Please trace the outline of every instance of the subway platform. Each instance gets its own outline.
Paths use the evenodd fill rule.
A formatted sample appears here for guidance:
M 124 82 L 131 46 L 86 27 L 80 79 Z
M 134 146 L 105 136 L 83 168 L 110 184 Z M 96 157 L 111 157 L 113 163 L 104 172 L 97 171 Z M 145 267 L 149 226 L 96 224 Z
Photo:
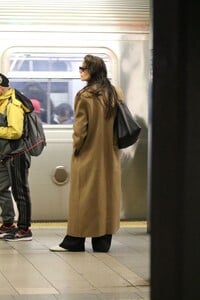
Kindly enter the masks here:
M 91 245 L 91 241 L 88 237 L 86 240 L 86 251 L 77 253 L 69 252 L 53 252 L 49 251 L 49 247 L 56 245 L 60 242 L 66 233 L 67 223 L 33 223 L 32 227 L 33 237 L 32 241 L 7 242 L 0 239 L 0 300 L 99 300 L 150 300 L 150 235 L 147 233 L 146 222 L 121 222 L 120 230 L 113 236 L 113 240 L 110 252 L 106 253 L 93 253 Z

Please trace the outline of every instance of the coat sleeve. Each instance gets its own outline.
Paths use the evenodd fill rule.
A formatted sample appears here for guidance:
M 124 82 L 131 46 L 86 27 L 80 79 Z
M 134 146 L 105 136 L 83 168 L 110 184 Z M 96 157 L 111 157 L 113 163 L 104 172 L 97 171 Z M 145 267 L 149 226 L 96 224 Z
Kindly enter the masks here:
M 88 126 L 88 103 L 87 99 L 82 96 L 79 96 L 75 101 L 75 120 L 73 126 L 74 131 L 73 136 L 73 142 L 74 154 L 77 155 L 80 151 L 82 147 L 83 146 L 87 136 Z

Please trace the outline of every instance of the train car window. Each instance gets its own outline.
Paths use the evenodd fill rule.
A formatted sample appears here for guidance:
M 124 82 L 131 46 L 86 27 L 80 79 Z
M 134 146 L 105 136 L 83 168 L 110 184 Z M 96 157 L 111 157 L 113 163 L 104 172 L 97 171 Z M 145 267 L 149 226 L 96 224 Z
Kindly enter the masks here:
M 61 53 L 47 53 L 13 52 L 8 55 L 8 72 L 11 85 L 23 93 L 28 97 L 37 101 L 33 101 L 33 104 L 40 102 L 36 109 L 40 109 L 40 115 L 44 124 L 65 124 L 73 126 L 73 114 L 74 100 L 76 93 L 86 84 L 80 81 L 79 72 L 79 68 L 86 53 L 69 53 L 65 54 Z M 105 60 L 109 73 L 110 73 L 111 58 L 107 54 L 97 54 Z

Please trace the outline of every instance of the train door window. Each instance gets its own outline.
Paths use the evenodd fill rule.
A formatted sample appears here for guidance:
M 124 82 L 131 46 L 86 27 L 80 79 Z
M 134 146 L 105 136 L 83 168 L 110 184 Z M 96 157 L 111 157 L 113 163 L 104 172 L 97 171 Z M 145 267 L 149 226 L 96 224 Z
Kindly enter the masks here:
M 83 53 L 69 53 L 65 54 L 61 53 L 41 53 L 39 52 L 35 53 L 19 51 L 16 52 L 12 52 L 8 55 L 7 72 L 12 87 L 16 88 L 30 98 L 39 101 L 40 113 L 42 120 L 44 124 L 65 124 L 72 125 L 73 121 L 73 115 L 74 99 L 76 94 L 85 84 L 85 82 L 81 82 L 79 74 L 79 67 L 82 63 L 83 57 L 87 54 Z M 110 74 L 111 59 L 108 54 L 101 53 L 99 54 L 104 60 L 107 66 L 109 74 Z

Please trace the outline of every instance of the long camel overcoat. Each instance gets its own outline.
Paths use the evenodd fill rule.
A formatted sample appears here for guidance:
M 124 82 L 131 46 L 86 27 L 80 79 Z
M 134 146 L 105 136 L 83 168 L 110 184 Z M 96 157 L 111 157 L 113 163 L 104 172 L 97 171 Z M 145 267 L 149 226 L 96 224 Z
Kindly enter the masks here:
M 119 229 L 120 223 L 121 180 L 121 176 L 119 152 L 115 140 L 113 130 L 114 120 L 114 116 L 109 119 L 105 119 L 105 111 L 103 102 L 101 98 L 95 96 L 87 88 L 80 91 L 75 98 L 75 115 L 73 139 L 74 154 L 72 155 L 71 168 L 71 182 L 69 200 L 68 229 L 67 234 L 72 236 L 81 237 L 95 237 L 102 236 L 106 234 L 113 234 Z

